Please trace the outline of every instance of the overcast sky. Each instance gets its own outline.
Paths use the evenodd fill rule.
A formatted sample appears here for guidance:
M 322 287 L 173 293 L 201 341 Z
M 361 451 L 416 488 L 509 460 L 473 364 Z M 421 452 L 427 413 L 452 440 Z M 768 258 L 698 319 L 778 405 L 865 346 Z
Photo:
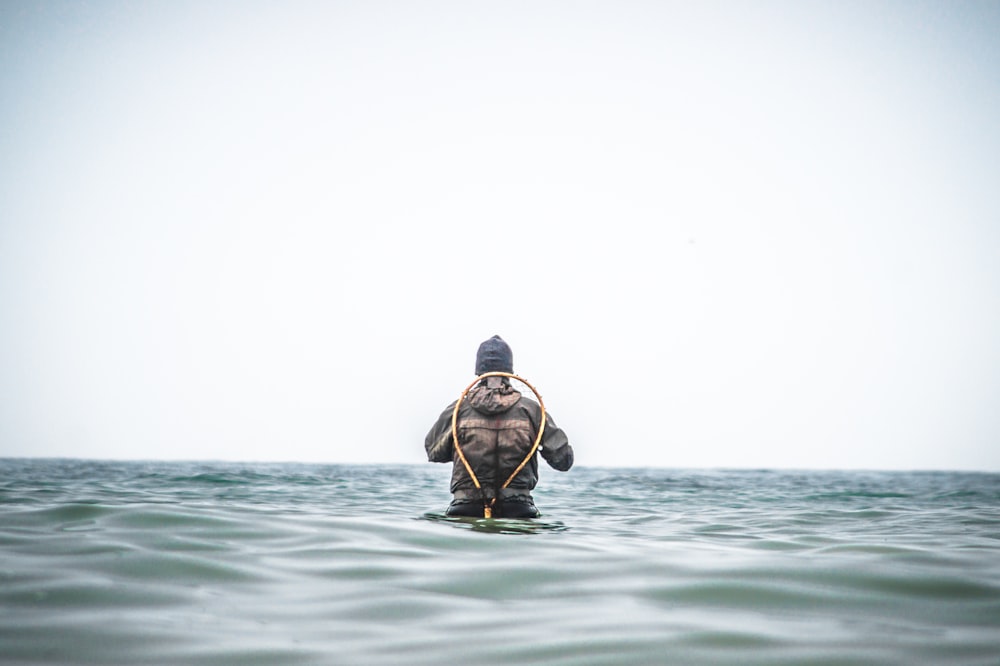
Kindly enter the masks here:
M 536 386 L 584 465 L 1000 470 L 1000 5 L 996 2 L 568 2 L 182 2 L 11 2 L 0 3 L 0 456 L 421 463 L 424 435 L 441 410 L 472 380 L 477 344 L 498 333 L 514 347 L 515 370 Z

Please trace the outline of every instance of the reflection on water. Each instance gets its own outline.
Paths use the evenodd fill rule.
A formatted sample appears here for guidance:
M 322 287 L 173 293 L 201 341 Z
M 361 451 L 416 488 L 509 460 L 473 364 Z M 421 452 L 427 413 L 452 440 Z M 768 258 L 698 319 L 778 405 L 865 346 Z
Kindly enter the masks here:
M 563 523 L 556 521 L 552 523 L 541 518 L 533 519 L 479 518 L 448 516 L 442 513 L 427 512 L 421 518 L 425 520 L 448 523 L 460 528 L 481 532 L 499 534 L 535 534 L 553 531 L 563 531 L 568 529 Z
M 580 469 L 544 476 L 535 499 L 544 516 L 537 520 L 447 518 L 447 466 L 266 465 L 4 460 L 0 462 L 0 653 L 4 664 L 417 664 L 480 663 L 559 664 L 1000 664 L 1000 475 L 942 473 L 842 473 Z

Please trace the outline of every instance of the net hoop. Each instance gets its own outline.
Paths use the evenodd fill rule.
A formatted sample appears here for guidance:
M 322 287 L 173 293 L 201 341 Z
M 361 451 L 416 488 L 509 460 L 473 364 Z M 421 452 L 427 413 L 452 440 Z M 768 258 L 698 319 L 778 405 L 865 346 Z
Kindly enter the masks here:
M 541 412 L 541 419 L 536 438 L 529 452 L 503 484 L 498 488 L 498 492 L 506 488 L 521 471 L 538 450 L 543 436 L 546 423 L 546 412 L 542 398 L 536 388 L 517 374 L 499 371 L 482 373 L 463 390 L 453 409 L 451 425 L 454 448 L 477 489 L 482 493 L 482 489 L 478 479 L 460 446 L 457 428 L 457 420 L 460 407 L 469 391 L 484 379 L 495 376 L 514 379 L 522 383 L 531 390 L 538 402 Z M 492 508 L 496 500 L 496 496 L 488 501 L 483 496 L 484 508 L 484 517 L 488 518 L 492 517 Z

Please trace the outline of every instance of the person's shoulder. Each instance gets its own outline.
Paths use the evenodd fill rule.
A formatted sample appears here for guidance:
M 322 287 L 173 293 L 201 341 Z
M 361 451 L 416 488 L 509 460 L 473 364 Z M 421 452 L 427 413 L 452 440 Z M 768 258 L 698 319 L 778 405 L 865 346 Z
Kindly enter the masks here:
M 541 408 L 538 402 L 533 398 L 522 394 L 519 400 L 518 405 L 534 414 L 540 414 Z

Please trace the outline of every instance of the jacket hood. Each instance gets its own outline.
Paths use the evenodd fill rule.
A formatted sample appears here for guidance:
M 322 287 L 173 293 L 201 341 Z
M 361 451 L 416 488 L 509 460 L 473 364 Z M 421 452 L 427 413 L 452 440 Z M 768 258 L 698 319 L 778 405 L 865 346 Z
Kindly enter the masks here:
M 497 388 L 491 388 L 481 385 L 474 388 L 467 395 L 468 403 L 477 411 L 484 414 L 498 414 L 506 411 L 518 403 L 522 394 L 510 386 L 505 384 Z

